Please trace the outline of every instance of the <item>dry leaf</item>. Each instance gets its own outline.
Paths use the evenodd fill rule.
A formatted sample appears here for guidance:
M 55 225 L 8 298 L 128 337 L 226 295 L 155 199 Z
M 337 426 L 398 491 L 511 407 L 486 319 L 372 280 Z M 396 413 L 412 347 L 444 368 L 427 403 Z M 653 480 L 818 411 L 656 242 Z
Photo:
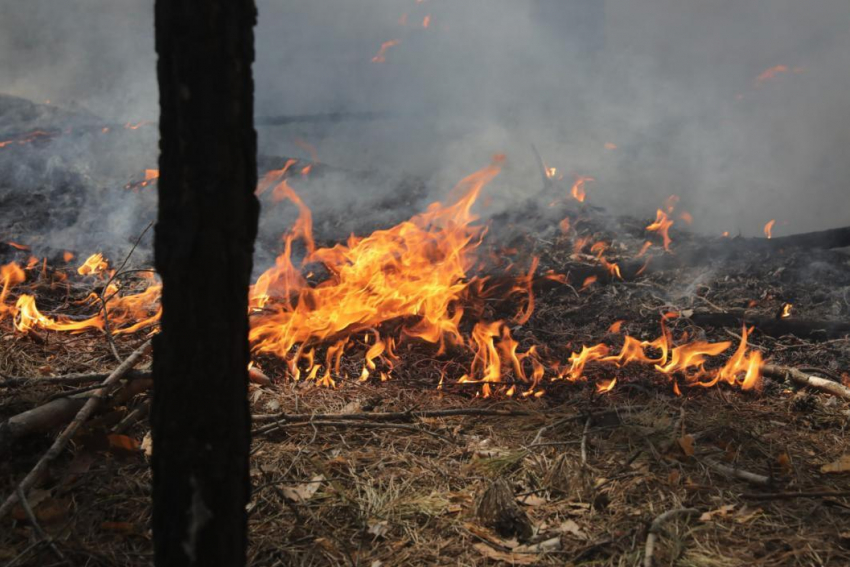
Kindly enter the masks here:
M 150 458 L 152 456 L 153 446 L 151 433 L 147 432 L 144 437 L 141 444 L 141 449 L 144 453 L 146 457 Z
M 100 526 L 102 530 L 109 531 L 125 535 L 136 533 L 135 525 L 129 522 L 115 522 L 105 521 L 107 522 L 102 522 Z
M 758 508 L 751 511 L 745 507 L 738 511 L 735 517 L 735 521 L 740 524 L 748 523 L 749 522 L 762 513 L 762 509 Z
M 731 503 L 730 505 L 725 505 L 720 508 L 707 512 L 703 513 L 700 517 L 700 521 L 704 522 L 713 520 L 716 516 L 723 517 L 727 516 L 734 509 L 736 505 Z
M 535 555 L 525 554 L 517 554 L 499 551 L 483 543 L 476 543 L 472 546 L 484 556 L 495 561 L 501 561 L 516 565 L 532 565 L 538 563 L 538 559 Z
M 546 504 L 549 501 L 544 497 L 539 496 L 533 494 L 517 497 L 517 501 L 522 504 L 529 506 L 538 506 Z
M 110 451 L 115 454 L 124 455 L 131 455 L 139 452 L 141 447 L 139 442 L 135 439 L 126 435 L 116 434 L 109 434 L 107 437 L 109 444 Z
M 362 405 L 360 400 L 352 400 L 345 405 L 338 413 L 347 415 L 354 414 L 362 412 Z
M 514 550 L 514 554 L 523 553 L 527 554 L 530 553 L 545 553 L 560 550 L 562 546 L 560 536 L 554 537 L 538 543 L 519 546 Z
M 790 457 L 787 452 L 783 452 L 778 455 L 777 459 L 777 463 L 780 469 L 782 475 L 790 475 L 793 471 Z
M 269 386 L 272 382 L 270 378 L 257 368 L 252 366 L 252 367 L 248 369 L 248 373 L 249 381 L 255 384 L 262 386 Z
M 578 524 L 572 520 L 568 519 L 560 524 L 557 530 L 562 533 L 567 533 L 571 534 L 580 539 L 587 539 L 587 535 L 583 532 Z
M 325 479 L 324 475 L 318 475 L 313 477 L 309 483 L 305 483 L 292 487 L 283 487 L 282 490 L 283 494 L 286 498 L 295 502 L 304 502 L 310 499 L 318 490 L 321 484 Z
M 368 523 L 368 532 L 376 537 L 382 537 L 388 533 L 389 529 L 387 521 L 377 521 L 373 520 Z
M 843 455 L 837 460 L 821 467 L 821 472 L 826 473 L 843 473 L 850 472 L 850 454 Z
M 678 439 L 678 444 L 686 456 L 691 457 L 694 455 L 694 451 L 695 443 L 694 439 L 692 435 L 685 435 Z

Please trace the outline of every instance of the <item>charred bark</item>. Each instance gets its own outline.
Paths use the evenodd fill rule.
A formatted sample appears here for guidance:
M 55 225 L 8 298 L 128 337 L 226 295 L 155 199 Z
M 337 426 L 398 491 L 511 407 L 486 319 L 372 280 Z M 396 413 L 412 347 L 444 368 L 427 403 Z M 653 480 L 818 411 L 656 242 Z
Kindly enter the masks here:
M 248 329 L 247 298 L 259 209 L 256 197 L 256 135 L 253 124 L 253 29 L 257 14 L 253 0 L 157 0 L 155 6 L 156 43 L 161 106 L 159 204 L 155 242 L 155 265 L 163 280 L 161 333 L 155 338 L 153 374 L 155 384 L 151 420 L 153 439 L 153 528 L 156 565 L 163 565 L 244 566 L 247 542 L 246 506 L 250 493 L 249 474 L 250 415 L 247 400 Z
M 731 310 L 726 312 L 719 312 L 697 311 L 689 318 L 696 324 L 701 326 L 739 328 L 744 324 L 755 326 L 757 330 L 769 336 L 778 337 L 791 334 L 803 339 L 816 340 L 824 340 L 838 338 L 850 334 L 850 322 L 842 321 L 829 321 L 792 318 L 779 318 L 760 315 L 741 310 Z

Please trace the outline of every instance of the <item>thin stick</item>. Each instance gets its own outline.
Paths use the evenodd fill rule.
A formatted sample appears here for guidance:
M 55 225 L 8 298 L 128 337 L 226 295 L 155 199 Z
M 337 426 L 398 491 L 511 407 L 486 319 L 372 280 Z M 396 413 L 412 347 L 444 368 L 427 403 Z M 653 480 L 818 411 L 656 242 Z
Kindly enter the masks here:
M 821 491 L 817 492 L 788 492 L 766 493 L 761 494 L 755 493 L 745 493 L 741 495 L 742 498 L 756 500 L 784 500 L 800 498 L 814 498 L 837 497 L 843 498 L 850 497 L 850 491 Z
M 581 461 L 583 466 L 587 466 L 587 438 L 589 429 L 592 421 L 592 417 L 588 417 L 585 423 L 582 436 L 581 443 Z
M 102 381 L 110 375 L 110 373 L 80 373 L 57 376 L 45 377 L 11 377 L 0 382 L 0 387 L 13 387 L 23 385 L 56 384 L 60 384 L 70 386 L 75 386 L 92 382 L 98 382 Z M 151 371 L 137 370 L 130 370 L 122 377 L 129 380 L 144 378 L 151 378 Z
M 455 442 L 447 437 L 423 428 L 417 427 L 412 425 L 388 423 L 374 422 L 322 421 L 304 421 L 306 422 L 273 424 L 273 429 L 282 428 L 311 427 L 326 426 L 352 428 L 379 429 L 402 429 L 419 433 L 424 433 L 451 444 Z M 272 430 L 265 426 L 262 432 L 256 430 L 252 435 L 255 437 Z
M 703 462 L 710 468 L 727 476 L 743 480 L 752 484 L 765 485 L 771 485 L 771 479 L 766 476 L 753 473 L 741 469 L 730 467 L 710 459 L 704 459 Z
M 679 508 L 665 512 L 654 519 L 649 529 L 646 541 L 643 565 L 645 567 L 652 567 L 653 563 L 653 557 L 658 534 L 661 530 L 664 523 L 673 518 L 680 515 L 691 516 L 699 514 L 699 510 L 692 508 Z
M 803 386 L 807 386 L 842 398 L 846 400 L 850 400 L 850 388 L 838 382 L 814 376 L 809 375 L 797 369 L 778 365 L 766 364 L 762 366 L 762 371 L 764 375 L 777 379 L 789 379 L 795 383 Z
M 632 406 L 627 406 L 617 407 L 584 413 L 576 414 L 560 419 L 550 424 L 544 426 L 538 431 L 530 445 L 535 445 L 540 439 L 545 431 L 558 427 L 567 423 L 585 418 L 591 418 L 604 416 L 614 414 L 621 412 L 628 412 L 640 410 L 646 408 L 646 405 L 636 405 Z
M 19 502 L 26 514 L 41 543 L 42 542 L 47 543 L 50 548 L 61 562 L 66 562 L 66 559 L 56 545 L 52 537 L 48 536 L 39 523 L 23 492 L 22 488 L 19 486 L 17 491 Z
M 100 405 L 108 390 L 128 371 L 147 355 L 151 347 L 151 341 L 147 341 L 122 362 L 103 382 L 101 389 L 95 392 L 94 396 L 88 399 L 72 421 L 62 432 L 33 468 L 20 483 L 15 491 L 4 502 L 0 508 L 0 521 L 18 501 L 20 492 L 25 495 L 46 470 L 49 464 L 63 452 L 64 448 L 80 427 L 94 412 Z
M 127 263 L 141 241 L 150 228 L 154 225 L 152 220 L 135 241 L 131 249 L 125 257 L 122 263 L 107 281 L 98 294 L 98 297 L 102 305 L 102 309 L 104 321 L 104 331 L 113 354 L 119 364 L 124 361 L 119 354 L 110 328 L 108 311 L 107 306 L 108 299 L 104 298 L 104 294 L 111 284 Z
M 411 421 L 417 418 L 447 417 L 456 416 L 498 416 L 502 417 L 525 416 L 531 415 L 531 412 L 520 410 L 504 410 L 481 408 L 452 408 L 443 410 L 429 410 L 397 412 L 373 413 L 329 414 L 289 414 L 283 413 L 277 414 L 255 415 L 251 418 L 255 422 L 273 421 L 277 423 L 303 421 L 314 419 L 337 420 L 392 421 L 396 420 Z

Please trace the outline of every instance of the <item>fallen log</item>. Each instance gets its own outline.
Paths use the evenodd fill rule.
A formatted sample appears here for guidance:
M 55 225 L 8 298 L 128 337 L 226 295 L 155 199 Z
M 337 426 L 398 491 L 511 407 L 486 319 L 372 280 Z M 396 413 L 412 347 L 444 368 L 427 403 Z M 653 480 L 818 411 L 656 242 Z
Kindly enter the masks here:
M 831 380 L 810 375 L 800 370 L 788 367 L 769 364 L 764 364 L 761 370 L 764 375 L 777 379 L 787 379 L 799 385 L 813 388 L 823 392 L 829 393 L 846 400 L 850 400 L 850 388 L 840 383 Z
M 13 416 L 9 418 L 0 425 L 0 455 L 4 454 L 16 440 L 28 436 L 47 432 L 70 421 L 85 405 L 88 401 L 99 395 L 100 390 L 68 397 L 56 398 L 47 403 Z M 150 372 L 138 372 L 135 379 L 131 380 L 112 397 L 113 404 L 120 404 L 149 389 L 153 384 Z
M 15 491 L 0 506 L 0 519 L 1 521 L 18 501 L 20 495 L 25 498 L 28 491 L 39 479 L 46 470 L 49 464 L 61 454 L 67 444 L 84 422 L 97 410 L 105 396 L 115 385 L 123 375 L 137 364 L 150 352 L 151 342 L 147 341 L 129 356 L 104 380 L 100 389 L 95 391 L 92 397 L 88 398 L 70 423 L 56 439 L 48 450 L 39 460 L 33 468 L 17 486 Z
M 715 312 L 699 310 L 694 312 L 689 319 L 699 326 L 724 327 L 740 328 L 744 324 L 753 325 L 761 332 L 772 337 L 778 337 L 791 334 L 803 339 L 822 340 L 837 338 L 850 334 L 850 322 L 840 321 L 826 321 L 806 319 L 799 319 L 794 317 L 782 318 L 761 315 L 738 309 L 724 312 Z

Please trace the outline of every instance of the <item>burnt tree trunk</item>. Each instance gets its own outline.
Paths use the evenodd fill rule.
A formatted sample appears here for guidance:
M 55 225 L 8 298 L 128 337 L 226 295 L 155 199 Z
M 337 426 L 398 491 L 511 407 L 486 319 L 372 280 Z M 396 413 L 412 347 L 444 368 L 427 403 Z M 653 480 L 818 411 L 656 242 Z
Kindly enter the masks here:
M 243 566 L 247 544 L 247 520 L 245 508 L 249 498 L 250 415 L 247 400 L 248 329 L 247 298 L 259 209 L 254 193 L 256 182 L 256 135 L 253 125 L 253 77 L 255 6 L 253 0 L 156 0 L 155 23 L 161 114 L 159 205 L 155 239 L 155 265 L 163 280 L 161 333 L 154 338 L 154 395 L 151 419 L 153 439 L 153 528 L 156 565 L 160 566 Z

